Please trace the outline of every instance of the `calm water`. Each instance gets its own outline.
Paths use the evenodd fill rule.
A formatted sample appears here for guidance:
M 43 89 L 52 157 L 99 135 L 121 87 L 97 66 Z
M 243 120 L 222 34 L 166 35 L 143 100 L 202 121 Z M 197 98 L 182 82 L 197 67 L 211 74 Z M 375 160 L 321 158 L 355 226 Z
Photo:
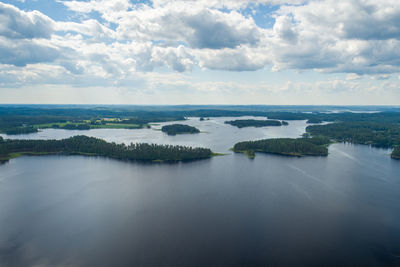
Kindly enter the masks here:
M 82 130 L 73 130 L 45 129 L 37 133 L 18 135 L 11 135 L 9 136 L 1 134 L 4 138 L 27 139 L 61 139 L 70 137 L 76 135 L 86 135 L 101 138 L 110 142 L 123 143 L 139 142 L 165 144 L 178 144 L 192 146 L 199 146 L 211 148 L 214 152 L 227 152 L 236 142 L 255 139 L 281 137 L 299 137 L 305 130 L 306 125 L 305 121 L 291 121 L 290 126 L 282 127 L 244 128 L 240 129 L 230 125 L 224 124 L 225 121 L 239 119 L 265 119 L 265 117 L 256 117 L 245 116 L 241 117 L 234 117 L 212 118 L 206 121 L 199 121 L 199 118 L 190 118 L 185 121 L 170 122 L 166 123 L 153 124 L 151 129 L 139 129 L 135 130 L 123 129 L 104 129 Z M 175 123 L 182 123 L 193 126 L 199 129 L 203 133 L 185 135 L 169 136 L 160 130 L 163 125 L 173 124 Z
M 330 146 L 328 157 L 314 157 L 296 158 L 259 154 L 252 161 L 240 153 L 187 163 L 169 164 L 139 164 L 96 157 L 62 156 L 22 157 L 0 166 L 0 266 L 310 266 L 400 266 L 400 161 L 390 160 L 389 151 L 354 145 L 335 144 Z M 306 126 L 304 121 L 290 122 L 289 127 L 274 127 L 238 129 L 222 123 L 227 117 L 201 122 L 194 118 L 187 123 L 200 128 L 203 133 L 195 135 L 168 136 L 154 129 L 132 130 L 94 130 L 77 132 L 58 130 L 49 130 L 25 136 L 27 138 L 64 138 L 77 133 L 105 138 L 110 141 L 130 143 L 139 141 L 211 147 L 216 152 L 226 152 L 237 141 L 270 137 L 298 137 Z

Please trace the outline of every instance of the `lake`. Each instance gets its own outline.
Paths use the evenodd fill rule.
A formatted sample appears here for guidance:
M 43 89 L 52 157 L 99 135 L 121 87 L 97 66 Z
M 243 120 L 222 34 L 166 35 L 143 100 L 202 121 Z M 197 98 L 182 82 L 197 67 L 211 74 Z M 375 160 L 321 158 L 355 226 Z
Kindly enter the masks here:
M 119 143 L 144 142 L 208 147 L 217 152 L 231 154 L 210 159 L 184 163 L 164 164 L 134 163 L 98 157 L 60 156 L 20 157 L 0 166 L 0 266 L 322 266 L 400 266 L 400 161 L 392 160 L 388 150 L 348 144 L 334 144 L 330 146 L 328 157 L 310 157 L 296 158 L 258 153 L 253 161 L 241 154 L 233 154 L 228 150 L 238 141 L 278 137 L 297 137 L 305 131 L 306 121 L 289 121 L 290 126 L 239 129 L 223 122 L 234 118 L 214 118 L 200 122 L 198 118 L 191 118 L 184 123 L 200 128 L 201 134 L 169 136 L 158 130 L 161 126 L 172 122 L 153 125 L 151 129 L 130 130 L 118 129 L 100 129 L 84 131 L 74 131 L 47 129 L 37 133 L 12 137 L 38 139 L 59 139 L 79 134 L 93 136 Z

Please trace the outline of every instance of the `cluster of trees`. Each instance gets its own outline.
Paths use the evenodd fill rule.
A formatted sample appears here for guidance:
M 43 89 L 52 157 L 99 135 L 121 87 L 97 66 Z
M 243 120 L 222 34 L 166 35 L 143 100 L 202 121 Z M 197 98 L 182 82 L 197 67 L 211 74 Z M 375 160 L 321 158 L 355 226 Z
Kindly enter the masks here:
M 377 147 L 390 148 L 400 144 L 400 126 L 399 124 L 383 122 L 370 122 L 363 121 L 359 122 L 341 122 L 322 125 L 314 125 L 306 127 L 306 131 L 312 135 L 322 135 L 341 142 L 347 142 L 370 145 Z
M 147 124 L 151 122 L 157 122 L 176 121 L 185 120 L 185 117 L 181 116 L 177 115 L 179 116 L 169 116 L 161 117 L 163 116 L 157 117 L 148 117 L 140 118 L 138 117 L 125 119 L 123 120 L 114 122 L 114 123 L 125 124 L 137 124 L 142 126 Z
M 33 126 L 37 124 L 47 123 L 64 122 L 64 120 L 53 116 L 49 116 L 44 114 L 40 116 L 28 115 L 23 115 L 11 114 L 7 113 L 3 114 L 0 113 L 0 132 L 8 134 L 25 134 L 39 131 Z
M 388 111 L 377 113 L 353 113 L 349 112 L 335 113 L 328 113 L 316 112 L 317 108 L 304 107 L 254 106 L 210 106 L 206 107 L 198 106 L 177 106 L 173 107 L 159 106 L 105 106 L 101 107 L 91 106 L 63 106 L 41 105 L 28 105 L 16 106 L 9 105 L 5 106 L 0 106 L 0 132 L 7 128 L 22 127 L 23 125 L 32 126 L 39 124 L 47 124 L 67 122 L 68 121 L 77 123 L 89 120 L 94 121 L 100 120 L 103 118 L 120 118 L 112 123 L 123 124 L 130 124 L 145 125 L 151 122 L 160 122 L 182 120 L 186 117 L 217 117 L 228 116 L 232 117 L 245 116 L 262 116 L 277 120 L 314 120 L 334 122 L 335 121 L 347 122 L 358 121 L 369 121 L 395 123 L 400 123 L 399 111 Z M 312 112 L 301 112 L 301 109 L 312 110 Z M 285 109 L 294 111 L 272 111 Z
M 226 121 L 223 123 L 228 124 L 235 126 L 239 128 L 248 127 L 258 127 L 273 126 L 277 126 L 288 125 L 288 123 L 284 121 L 272 120 L 261 120 L 248 119 L 244 120 L 238 120 Z
M 400 123 L 400 112 L 390 112 L 368 113 L 354 113 L 350 112 L 330 113 L 312 112 L 314 113 L 292 112 L 266 112 L 265 115 L 268 119 L 291 120 L 308 120 L 312 121 L 343 122 L 375 122 L 396 123 Z
M 8 135 L 24 134 L 35 133 L 33 132 L 38 132 L 38 129 L 34 127 L 30 126 L 19 126 L 21 127 L 16 127 L 8 128 L 4 129 L 3 132 Z
M 267 119 L 286 120 L 303 120 L 308 119 L 311 114 L 307 113 L 295 112 L 267 112 L 263 115 L 269 118 Z
M 392 152 L 391 157 L 395 159 L 400 159 L 400 146 L 396 146 Z
M 196 128 L 188 125 L 178 124 L 173 124 L 171 125 L 167 125 L 162 127 L 161 130 L 169 135 L 183 134 L 190 133 L 188 134 L 200 133 L 199 129 Z
M 60 127 L 57 125 L 53 125 L 53 128 L 57 128 L 69 130 L 88 130 L 92 127 L 88 124 L 84 123 L 76 124 L 69 123 Z
M 286 138 L 266 139 L 254 141 L 248 141 L 236 143 L 233 148 L 233 151 L 242 153 L 246 153 L 250 157 L 254 157 L 254 152 L 258 152 L 278 154 L 296 156 L 303 156 L 307 155 L 318 156 L 328 156 L 328 151 L 327 146 L 329 143 L 329 139 L 325 137 L 315 137 L 311 138 L 300 138 L 294 139 L 290 138 Z
M 312 118 L 308 119 L 306 123 L 309 124 L 318 124 L 323 122 L 323 120 L 319 118 Z
M 233 117 L 244 116 L 261 116 L 268 117 L 268 121 L 254 120 L 240 120 L 225 122 L 241 128 L 251 126 L 257 127 L 286 125 L 285 120 L 308 120 L 307 123 L 334 122 L 327 125 L 313 125 L 306 128 L 312 136 L 321 135 L 340 141 L 372 145 L 379 147 L 394 147 L 400 145 L 400 113 L 398 108 L 379 108 L 384 112 L 374 113 L 357 113 L 347 112 L 329 113 L 317 112 L 322 110 L 335 109 L 327 107 L 307 107 L 295 106 L 291 107 L 269 106 L 176 106 L 172 107 L 160 106 L 104 106 L 100 107 L 92 106 L 76 106 L 28 105 L 0 105 L 0 132 L 8 134 L 23 134 L 37 132 L 38 126 L 79 130 L 104 127 L 109 128 L 121 128 L 125 128 L 141 128 L 151 122 L 158 122 L 182 120 L 189 116 L 200 117 L 214 117 L 229 116 Z M 118 118 L 109 125 L 103 118 Z M 192 130 L 185 130 L 180 133 L 192 133 Z M 170 132 L 170 134 L 177 134 L 179 130 Z M 365 107 L 358 108 L 361 112 Z
M 212 150 L 205 148 L 195 148 L 184 146 L 161 145 L 141 143 L 127 145 L 123 144 L 109 143 L 101 139 L 84 136 L 75 136 L 70 138 L 61 140 L 3 140 L 0 136 L 0 158 L 7 158 L 10 153 L 54 153 L 77 154 L 82 154 L 104 156 L 119 159 L 130 160 L 153 161 L 179 161 L 201 159 L 212 157 Z
M 48 105 L 34 106 L 27 105 L 19 106 L 10 106 L 0 106 L 0 132 L 8 134 L 22 134 L 36 132 L 40 125 L 46 125 L 47 128 L 59 128 L 77 130 L 95 128 L 108 123 L 101 120 L 106 117 L 119 118 L 121 120 L 112 121 L 112 125 L 119 124 L 131 124 L 128 128 L 132 128 L 132 123 L 139 126 L 136 128 L 141 128 L 151 122 L 162 122 L 180 120 L 185 120 L 182 112 L 156 111 L 146 111 L 134 109 L 129 109 L 125 107 L 110 107 L 102 108 L 82 106 L 46 106 Z M 71 122 L 63 126 L 59 125 L 67 122 Z M 124 128 L 120 126 L 115 128 Z

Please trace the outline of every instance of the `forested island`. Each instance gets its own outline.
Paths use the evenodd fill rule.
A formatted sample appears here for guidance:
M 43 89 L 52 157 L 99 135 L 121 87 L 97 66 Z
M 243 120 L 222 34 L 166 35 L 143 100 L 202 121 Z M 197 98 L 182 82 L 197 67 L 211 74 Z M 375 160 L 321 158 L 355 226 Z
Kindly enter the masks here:
M 162 126 L 161 131 L 167 133 L 168 135 L 185 134 L 191 134 L 200 133 L 200 130 L 194 127 L 188 125 L 178 124 L 174 124 L 170 125 Z
M 235 126 L 239 128 L 250 127 L 258 127 L 273 126 L 277 126 L 288 125 L 288 123 L 284 121 L 272 120 L 258 120 L 250 119 L 247 119 L 243 120 L 238 120 L 226 121 L 223 123 L 228 124 Z
M 204 148 L 195 148 L 184 146 L 180 146 L 149 144 L 143 143 L 126 145 L 124 144 L 109 143 L 101 139 L 81 135 L 61 140 L 13 140 L 0 138 L 0 161 L 6 161 L 12 158 L 24 155 L 68 154 L 75 154 L 95 156 L 101 156 L 124 160 L 151 161 L 183 161 L 209 158 L 214 155 L 210 149 Z
M 400 146 L 396 146 L 392 152 L 391 157 L 395 159 L 400 159 Z
M 323 120 L 318 118 L 312 118 L 308 119 L 306 123 L 309 124 L 319 124 L 323 122 Z
M 255 158 L 255 152 L 259 152 L 292 156 L 328 156 L 328 146 L 330 142 L 328 138 L 324 137 L 303 138 L 305 137 L 295 139 L 291 138 L 284 138 L 266 139 L 254 141 L 248 141 L 236 143 L 233 148 L 233 151 L 239 153 L 244 153 L 250 157 L 248 158 Z

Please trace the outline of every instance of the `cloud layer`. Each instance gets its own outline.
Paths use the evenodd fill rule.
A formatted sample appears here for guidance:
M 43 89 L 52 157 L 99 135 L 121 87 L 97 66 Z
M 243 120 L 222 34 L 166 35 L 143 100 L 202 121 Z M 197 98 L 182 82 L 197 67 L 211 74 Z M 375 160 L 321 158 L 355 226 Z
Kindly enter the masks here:
M 370 75 L 374 77 L 387 77 L 400 71 L 400 1 L 394 0 L 377 1 L 371 0 L 285 0 L 155 0 L 151 1 L 107 0 L 74 1 L 68 0 L 57 0 L 75 16 L 70 20 L 53 18 L 37 10 L 24 10 L 13 5 L 0 2 L 0 60 L 3 83 L 16 86 L 26 79 L 33 83 L 56 83 L 85 84 L 89 81 L 95 84 L 127 84 L 136 76 L 149 72 L 165 70 L 180 73 L 189 73 L 196 68 L 237 72 L 267 69 L 273 71 L 289 70 L 304 71 L 310 70 L 322 73 L 348 73 L 346 84 L 355 77 Z M 54 71 L 45 81 L 41 75 L 45 69 Z M 263 20 L 272 20 L 271 27 L 261 27 Z M 15 75 L 19 71 L 21 76 Z

